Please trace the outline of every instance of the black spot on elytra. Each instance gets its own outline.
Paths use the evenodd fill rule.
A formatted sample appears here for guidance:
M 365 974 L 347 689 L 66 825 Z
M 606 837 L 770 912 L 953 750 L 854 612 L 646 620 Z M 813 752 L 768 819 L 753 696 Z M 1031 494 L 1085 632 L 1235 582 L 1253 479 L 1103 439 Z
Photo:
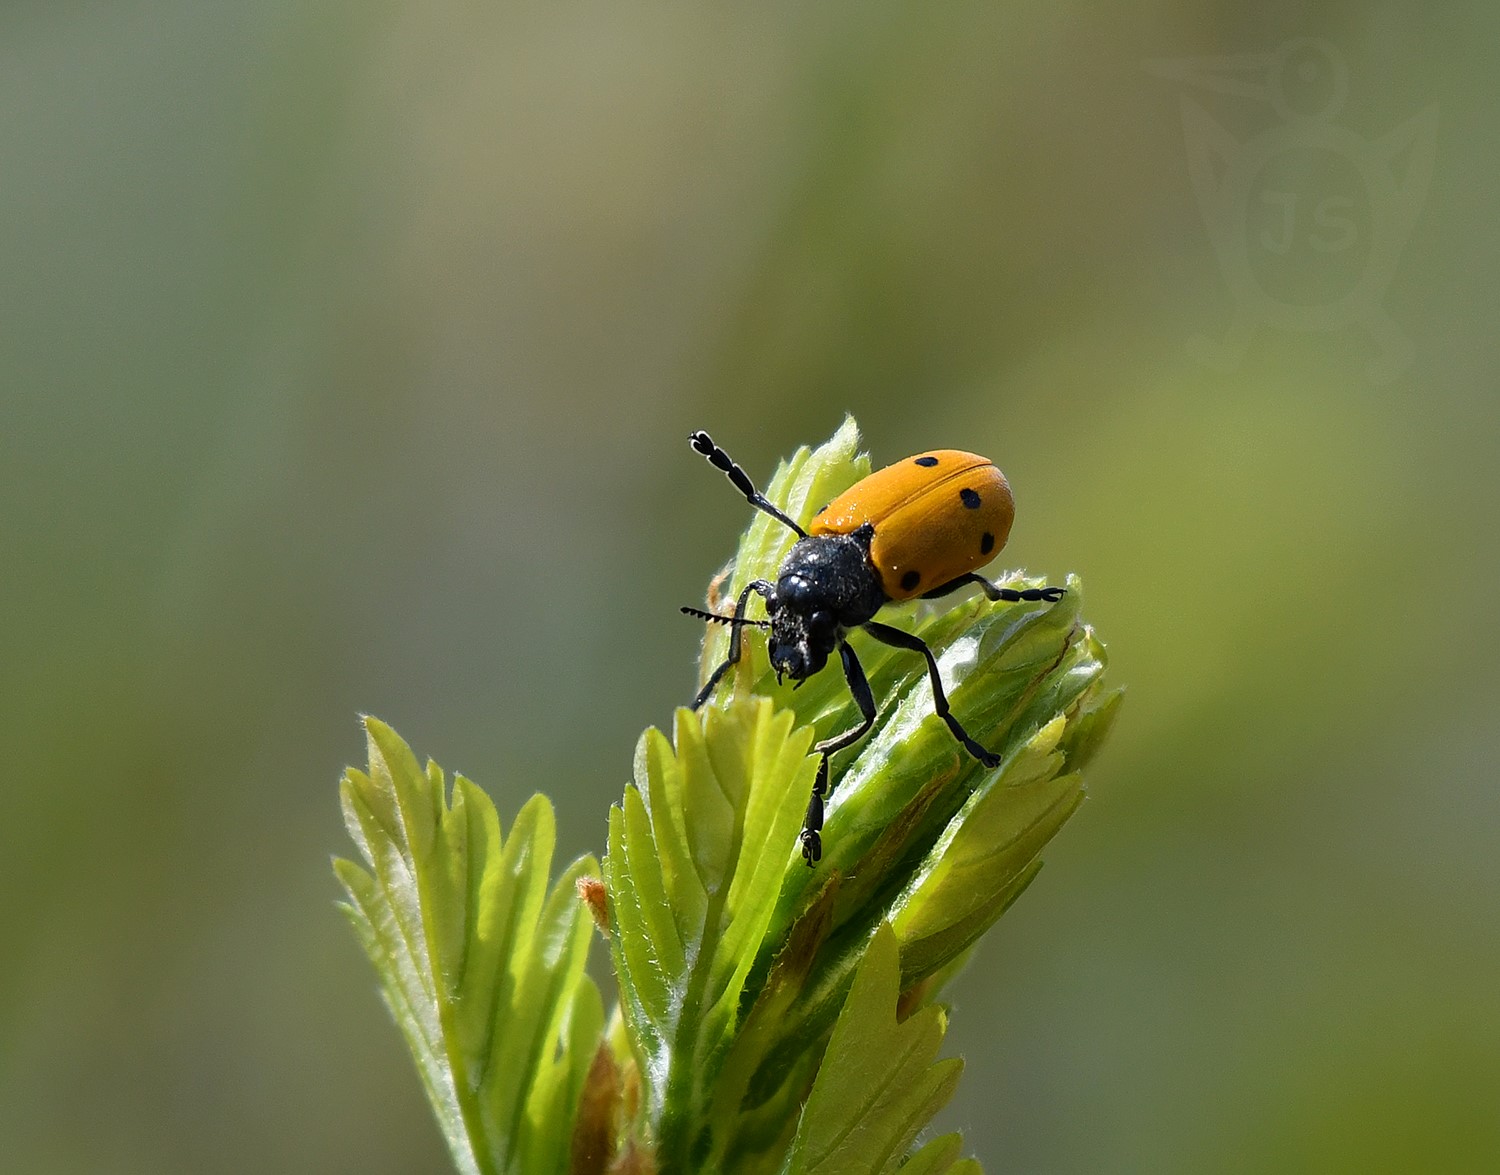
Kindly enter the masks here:
M 922 456 L 914 459 L 914 463 L 919 466 L 926 468 L 936 467 L 939 463 L 939 459 L 931 456 Z
M 994 535 L 986 530 L 982 536 L 980 548 L 982 554 L 988 554 L 994 549 L 995 539 Z
M 915 588 L 920 581 L 921 577 L 919 572 L 915 570 L 910 570 L 904 574 L 901 580 L 901 586 L 903 590 L 909 591 Z
M 964 488 L 960 490 L 960 497 L 964 506 L 969 509 L 977 509 L 981 504 L 981 499 L 979 494 L 975 491 L 969 488 Z

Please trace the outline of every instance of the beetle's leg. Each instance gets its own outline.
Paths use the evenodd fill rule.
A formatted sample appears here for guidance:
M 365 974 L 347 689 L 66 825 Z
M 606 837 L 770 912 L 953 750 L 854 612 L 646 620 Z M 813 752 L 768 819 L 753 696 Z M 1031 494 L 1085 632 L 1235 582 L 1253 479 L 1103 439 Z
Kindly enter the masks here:
M 821 858 L 821 829 L 823 824 L 824 800 L 829 790 L 829 759 L 832 754 L 855 743 L 869 731 L 877 715 L 877 707 L 863 669 L 853 649 L 845 642 L 840 642 L 840 651 L 844 672 L 852 695 L 862 714 L 862 720 L 858 725 L 814 745 L 813 750 L 821 755 L 801 838 L 803 856 L 810 868 Z
M 1051 587 L 1020 589 L 1004 588 L 977 574 L 971 572 L 956 578 L 922 595 L 922 599 L 932 599 L 947 595 L 965 586 L 972 584 L 981 587 L 990 601 L 1035 602 L 1039 601 L 1056 602 L 1065 594 L 1066 589 L 1061 587 Z
M 758 593 L 770 602 L 775 600 L 775 586 L 766 580 L 756 580 L 747 585 L 739 595 L 733 617 L 712 616 L 711 619 L 732 624 L 728 654 L 725 660 L 717 667 L 692 701 L 690 708 L 696 710 L 703 705 L 725 673 L 740 659 L 743 624 L 733 623 L 737 619 L 742 619 L 745 614 L 748 598 L 752 592 Z M 682 609 L 690 614 L 704 615 L 695 609 Z
M 934 701 L 935 711 L 945 722 L 953 734 L 968 751 L 987 768 L 997 767 L 1000 762 L 999 757 L 976 742 L 953 715 L 943 687 L 937 662 L 930 648 L 920 637 L 872 620 L 863 625 L 864 629 L 877 639 L 893 647 L 921 653 L 926 660 Z
M 776 507 L 758 491 L 745 471 L 723 450 L 717 446 L 706 432 L 700 430 L 691 434 L 689 440 L 695 450 L 709 460 L 714 467 L 724 472 L 733 485 L 744 495 L 751 505 L 783 523 L 803 538 L 807 537 L 806 531 L 786 514 Z

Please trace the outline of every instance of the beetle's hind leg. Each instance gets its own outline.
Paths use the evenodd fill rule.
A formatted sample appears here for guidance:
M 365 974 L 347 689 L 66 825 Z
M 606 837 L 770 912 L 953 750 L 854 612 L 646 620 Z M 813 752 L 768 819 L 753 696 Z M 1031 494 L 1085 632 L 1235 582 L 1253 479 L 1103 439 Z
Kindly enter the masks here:
M 823 824 L 825 798 L 829 791 L 829 759 L 832 754 L 857 742 L 869 731 L 877 715 L 877 709 L 869 683 L 854 650 L 844 641 L 839 646 L 845 675 L 852 695 L 862 714 L 862 722 L 846 731 L 819 742 L 811 749 L 821 755 L 801 837 L 802 853 L 809 868 L 821 858 L 821 831 Z
M 981 587 L 991 601 L 1023 602 L 1057 602 L 1066 593 L 1066 588 L 1052 586 L 1040 588 L 1016 589 L 1002 587 L 982 576 L 971 572 L 956 578 L 922 595 L 923 600 L 942 597 L 970 584 Z
M 939 668 L 932 650 L 920 637 L 872 620 L 864 624 L 864 629 L 877 639 L 893 647 L 917 652 L 923 655 L 926 661 L 937 715 L 943 719 L 955 737 L 971 755 L 988 768 L 994 768 L 1000 764 L 999 756 L 988 750 L 971 737 L 952 712 L 942 684 Z
M 744 495 L 751 505 L 781 522 L 803 538 L 807 537 L 806 531 L 796 522 L 775 506 L 757 490 L 748 475 L 724 450 L 719 447 L 705 431 L 700 430 L 691 434 L 689 439 L 694 450 L 701 454 L 716 468 L 725 473 L 732 484 Z

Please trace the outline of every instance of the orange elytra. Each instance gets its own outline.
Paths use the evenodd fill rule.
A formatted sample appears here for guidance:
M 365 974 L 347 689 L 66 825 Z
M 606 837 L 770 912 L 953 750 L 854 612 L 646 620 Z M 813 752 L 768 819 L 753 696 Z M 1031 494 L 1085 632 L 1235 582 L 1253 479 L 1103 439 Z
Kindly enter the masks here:
M 816 513 L 808 528 L 809 535 L 852 534 L 871 525 L 870 562 L 885 594 L 892 601 L 908 600 L 939 588 L 989 563 L 1005 545 L 1014 519 L 1014 499 L 1004 474 L 987 458 L 960 450 L 933 450 L 907 459 L 870 474 Z

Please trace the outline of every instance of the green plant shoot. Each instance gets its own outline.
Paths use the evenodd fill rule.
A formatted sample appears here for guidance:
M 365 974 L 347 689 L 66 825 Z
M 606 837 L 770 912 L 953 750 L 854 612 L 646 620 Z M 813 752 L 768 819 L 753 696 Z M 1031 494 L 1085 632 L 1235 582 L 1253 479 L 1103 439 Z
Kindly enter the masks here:
M 345 909 L 378 974 L 386 1002 L 407 1042 L 457 1168 L 466 1175 L 699 1175 L 974 1174 L 959 1136 L 921 1137 L 958 1082 L 962 1061 L 938 1059 L 948 1020 L 938 995 L 984 934 L 1038 874 L 1041 851 L 1083 799 L 1082 769 L 1108 734 L 1122 695 L 1104 688 L 1105 650 L 1081 618 L 1082 584 L 1071 576 L 1061 602 L 1009 603 L 977 598 L 892 606 L 881 614 L 934 648 L 955 715 L 1001 762 L 989 770 L 964 751 L 935 713 L 922 659 L 851 633 L 881 711 L 869 736 L 832 760 L 821 863 L 807 869 L 797 843 L 818 760 L 812 743 L 857 722 L 857 708 L 837 669 L 778 686 L 761 642 L 747 632 L 743 658 L 700 711 L 678 710 L 670 737 L 653 727 L 640 737 L 631 784 L 611 811 L 603 867 L 584 857 L 549 886 L 554 830 L 551 804 L 535 795 L 504 837 L 493 804 L 472 782 L 421 766 L 392 730 L 369 719 L 369 771 L 349 770 L 342 789 L 346 820 L 365 864 L 334 864 L 351 900 Z M 824 445 L 785 460 L 764 493 L 799 522 L 870 471 L 851 420 Z M 711 603 L 734 597 L 747 581 L 773 575 L 795 536 L 756 513 Z M 596 924 L 607 938 L 619 999 L 609 1022 L 584 964 Z M 706 631 L 699 682 L 723 659 L 727 633 Z M 1017 575 L 1006 586 L 1038 586 Z

